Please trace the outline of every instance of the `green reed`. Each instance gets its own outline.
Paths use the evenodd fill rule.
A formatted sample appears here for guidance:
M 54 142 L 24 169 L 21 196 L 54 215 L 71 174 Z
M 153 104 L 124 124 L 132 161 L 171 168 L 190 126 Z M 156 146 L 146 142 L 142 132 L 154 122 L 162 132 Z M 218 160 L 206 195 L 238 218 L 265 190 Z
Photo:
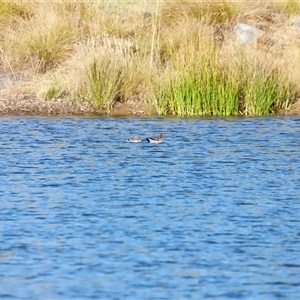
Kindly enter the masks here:
M 267 115 L 278 112 L 282 109 L 286 109 L 295 99 L 295 91 L 290 80 L 283 70 L 278 70 L 272 60 L 267 61 L 266 57 L 252 56 L 253 55 L 247 56 L 243 55 L 239 64 L 240 80 L 240 110 L 243 115 L 256 115 L 260 116 Z
M 281 109 L 286 108 L 291 104 L 295 97 L 293 88 L 287 76 L 277 71 L 270 61 L 267 61 L 265 57 L 260 58 L 241 55 L 234 63 L 225 65 L 220 63 L 221 57 L 213 52 L 208 52 L 205 57 L 195 63 L 189 62 L 190 66 L 180 65 L 167 79 L 157 84 L 154 104 L 159 114 L 171 114 L 181 116 L 225 116 L 248 115 L 268 115 L 277 112 Z
M 178 71 L 169 78 L 164 85 L 158 86 L 156 97 L 156 106 L 158 111 L 164 114 L 170 113 L 181 116 L 202 116 L 206 115 L 221 116 L 238 115 L 238 85 L 237 81 L 232 79 L 227 71 L 220 68 L 214 60 L 209 59 L 199 64 L 195 64 L 183 71 Z

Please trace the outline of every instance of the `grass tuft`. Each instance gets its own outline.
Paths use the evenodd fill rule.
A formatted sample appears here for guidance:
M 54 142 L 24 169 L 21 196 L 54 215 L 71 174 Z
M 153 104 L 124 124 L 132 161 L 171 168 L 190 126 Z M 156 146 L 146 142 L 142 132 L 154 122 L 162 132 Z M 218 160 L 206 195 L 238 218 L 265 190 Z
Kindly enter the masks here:
M 52 14 L 36 10 L 34 16 L 28 20 L 20 19 L 18 21 L 13 28 L 8 28 L 6 34 L 6 39 L 4 42 L 4 48 L 7 54 L 3 63 L 8 64 L 16 70 L 21 70 L 28 69 L 33 72 L 45 72 L 56 67 L 59 63 L 67 58 L 72 51 L 75 37 L 75 33 L 69 21 L 63 16 Z
M 231 20 L 236 17 L 239 12 L 241 7 L 239 3 L 225 0 L 217 1 L 205 1 L 205 0 L 186 2 L 188 1 L 180 0 L 182 1 L 166 2 L 163 5 L 161 14 L 162 18 L 162 22 L 165 24 L 179 23 L 183 20 L 187 21 L 192 19 L 204 21 L 207 24 L 217 24 L 229 22 Z
M 23 2 L 0 0 L 0 23 L 12 21 L 17 18 L 28 19 L 33 16 L 34 12 L 33 9 L 34 5 L 29 5 Z
M 122 73 L 120 69 L 116 65 L 110 61 L 107 61 L 103 59 L 99 60 L 95 60 L 90 66 L 87 71 L 87 79 L 88 77 L 87 85 L 88 93 L 91 100 L 95 101 L 96 105 L 101 109 L 105 109 L 109 113 L 113 104 L 120 96 L 120 87 L 122 83 Z

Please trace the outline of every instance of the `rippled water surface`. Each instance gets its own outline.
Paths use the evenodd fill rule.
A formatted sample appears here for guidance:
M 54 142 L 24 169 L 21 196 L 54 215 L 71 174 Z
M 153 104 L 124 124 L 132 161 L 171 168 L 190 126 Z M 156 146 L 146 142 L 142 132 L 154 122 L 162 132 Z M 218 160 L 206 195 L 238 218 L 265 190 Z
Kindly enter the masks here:
M 0 148 L 0 299 L 298 299 L 300 291 L 300 118 L 207 119 L 171 119 L 51 118 L 1 117 L 0 122 L 1 137 Z M 125 143 L 128 137 L 139 135 L 143 137 L 154 136 L 161 132 L 165 134 L 163 144 Z

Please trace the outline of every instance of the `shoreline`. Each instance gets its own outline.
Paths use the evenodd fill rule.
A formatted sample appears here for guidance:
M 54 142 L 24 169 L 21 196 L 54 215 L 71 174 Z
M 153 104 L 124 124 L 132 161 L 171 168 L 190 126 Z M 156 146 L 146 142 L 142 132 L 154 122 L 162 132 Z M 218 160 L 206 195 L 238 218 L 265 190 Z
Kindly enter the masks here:
M 115 102 L 113 105 L 110 113 L 99 109 L 95 106 L 80 102 L 74 103 L 69 99 L 65 98 L 50 100 L 39 99 L 30 93 L 26 94 L 21 94 L 17 86 L 14 90 L 14 85 L 25 83 L 25 81 L 9 80 L 10 81 L 5 83 L 3 82 L 9 78 L 9 74 L 0 74 L 0 115 L 3 116 L 80 116 L 98 116 L 121 117 L 155 117 L 160 116 L 154 107 L 140 100 L 128 100 L 124 102 Z M 289 108 L 269 116 L 300 116 L 300 100 L 298 97 L 297 101 Z M 170 114 L 165 117 L 171 117 L 175 115 Z M 198 116 L 198 118 L 208 117 L 210 116 Z M 5 84 L 8 88 L 3 88 Z
M 152 117 L 157 117 L 159 115 L 154 106 L 143 101 L 133 99 L 122 102 L 118 101 L 114 103 L 109 114 L 105 110 L 101 110 L 94 105 L 78 101 L 75 103 L 67 98 L 62 98 L 47 100 L 37 98 L 31 93 L 26 94 L 22 93 L 18 87 L 18 85 L 26 84 L 26 81 L 19 80 L 21 77 L 15 77 L 7 73 L 0 72 L 0 115 L 3 116 L 82 116 L 97 116 L 120 117 L 135 117 L 139 116 Z M 300 98 L 297 98 L 294 104 L 293 104 L 287 109 L 274 114 L 268 116 L 278 116 L 283 117 L 296 116 L 300 116 Z M 210 117 L 208 116 L 198 116 L 197 118 Z M 240 117 L 256 117 L 254 116 L 245 116 L 241 115 Z M 172 113 L 165 116 L 173 117 Z
M 67 100 L 59 101 L 37 101 L 33 99 L 27 99 L 19 101 L 13 101 L 0 99 L 0 116 L 24 116 L 47 117 L 55 116 L 59 117 L 74 116 L 83 117 L 87 116 L 94 117 L 112 117 L 116 118 L 129 117 L 168 117 L 191 118 L 230 118 L 234 117 L 237 118 L 242 117 L 246 118 L 261 117 L 293 117 L 300 116 L 300 99 L 288 109 L 275 114 L 272 114 L 264 116 L 259 116 L 251 115 L 247 116 L 243 115 L 237 116 L 207 116 L 209 115 L 201 116 L 177 116 L 172 114 L 161 116 L 154 110 L 147 112 L 147 110 L 133 110 L 132 105 L 128 105 L 125 103 L 119 103 L 118 107 L 112 109 L 110 113 L 103 111 L 101 111 L 96 108 L 87 107 L 83 105 L 71 105 Z

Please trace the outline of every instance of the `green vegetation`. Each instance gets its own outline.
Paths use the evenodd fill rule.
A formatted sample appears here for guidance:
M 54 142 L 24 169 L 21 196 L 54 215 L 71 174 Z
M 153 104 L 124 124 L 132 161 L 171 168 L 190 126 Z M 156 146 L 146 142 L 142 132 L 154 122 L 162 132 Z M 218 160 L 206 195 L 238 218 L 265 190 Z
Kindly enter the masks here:
M 55 3 L 34 1 L 30 2 L 19 0 L 14 1 L 0 0 L 0 65 L 8 72 L 19 73 L 27 78 L 26 90 L 46 100 L 63 97 L 75 102 L 81 101 L 98 108 L 104 112 L 111 113 L 116 102 L 139 101 L 154 107 L 160 115 L 201 116 L 270 115 L 289 107 L 300 93 L 300 67 L 299 32 L 291 25 L 293 18 L 299 14 L 300 5 L 299 1 L 291 0 L 283 2 L 258 0 L 254 1 L 174 1 L 90 1 L 72 2 L 61 0 Z M 235 39 L 233 28 L 237 22 L 249 23 L 262 29 L 267 33 L 255 45 L 242 46 Z

